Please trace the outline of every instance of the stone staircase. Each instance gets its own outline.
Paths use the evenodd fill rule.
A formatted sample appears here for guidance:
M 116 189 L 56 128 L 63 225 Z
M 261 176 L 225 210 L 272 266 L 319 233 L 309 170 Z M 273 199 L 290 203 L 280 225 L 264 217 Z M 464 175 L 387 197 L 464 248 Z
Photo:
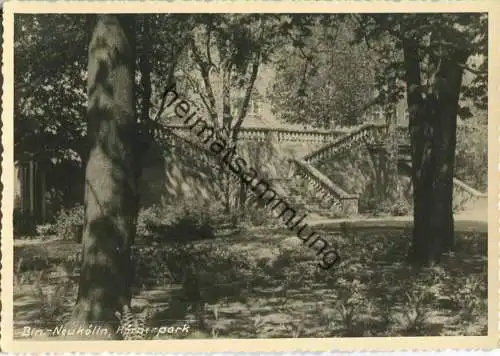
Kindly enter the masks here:
M 328 218 L 334 218 L 342 216 L 342 206 L 337 204 L 330 199 L 327 199 L 328 195 L 308 184 L 309 183 L 298 176 L 294 176 L 290 178 L 278 179 L 273 181 L 275 188 L 288 204 L 294 208 L 299 214 L 306 213 L 309 217 Z
M 323 216 L 335 216 L 356 215 L 358 211 L 358 196 L 354 194 L 349 194 L 316 169 L 312 164 L 331 159 L 349 150 L 365 145 L 370 148 L 385 149 L 385 139 L 388 135 L 385 124 L 370 123 L 351 130 L 315 151 L 308 154 L 301 159 L 292 159 L 295 169 L 292 174 L 298 175 L 310 182 L 308 183 L 323 193 L 323 198 L 333 203 L 328 211 L 318 212 Z M 478 191 L 454 177 L 454 205 L 464 213 L 468 211 L 476 211 L 481 207 L 487 206 L 487 194 Z M 409 148 L 409 134 L 406 126 L 397 126 L 396 131 L 396 138 L 399 149 L 399 172 L 407 175 L 411 174 L 411 162 Z
M 288 160 L 292 168 L 288 177 L 275 177 L 269 182 L 272 186 L 289 205 L 309 215 L 316 215 L 322 218 L 331 218 L 358 214 L 358 195 L 348 193 L 317 169 L 314 165 L 325 160 L 330 160 L 347 151 L 361 146 L 385 148 L 385 140 L 388 134 L 385 124 L 375 123 L 368 123 L 355 128 L 330 131 L 302 131 L 267 129 L 260 130 L 255 128 L 242 131 L 240 135 L 241 139 L 263 141 L 270 131 L 275 132 L 279 140 L 283 141 L 287 139 L 298 140 L 304 135 L 303 140 L 319 143 L 319 149 L 314 150 L 301 157 L 295 157 Z M 159 125 L 154 132 L 154 136 L 160 141 L 182 147 L 185 152 L 199 158 L 214 168 L 219 166 L 217 159 L 195 140 L 189 138 L 189 129 L 185 127 L 166 127 Z M 461 205 L 473 204 L 479 200 L 482 205 L 487 199 L 487 195 L 478 191 L 455 178 L 454 183 L 454 199 L 460 200 Z M 409 137 L 407 126 L 398 126 L 396 130 L 396 139 L 401 152 L 399 159 L 400 173 L 408 174 L 410 168 L 408 158 Z M 234 180 L 240 179 L 234 174 Z

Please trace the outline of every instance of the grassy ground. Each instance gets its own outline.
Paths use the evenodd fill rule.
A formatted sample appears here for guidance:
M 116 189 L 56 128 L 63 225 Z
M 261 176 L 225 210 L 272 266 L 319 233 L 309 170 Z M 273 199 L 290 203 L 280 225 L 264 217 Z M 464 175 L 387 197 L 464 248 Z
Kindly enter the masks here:
M 440 267 L 416 269 L 407 265 L 405 258 L 409 243 L 409 230 L 403 227 L 371 227 L 341 232 L 337 229 L 320 226 L 315 229 L 336 247 L 343 261 L 327 272 L 317 267 L 318 257 L 291 233 L 265 230 L 246 231 L 234 236 L 196 243 L 188 249 L 175 246 L 138 246 L 135 251 L 138 279 L 132 304 L 138 309 L 148 306 L 152 312 L 150 326 L 164 327 L 190 324 L 190 337 L 251 338 L 360 336 L 487 335 L 487 234 L 471 232 L 457 233 L 457 246 L 455 252 L 445 256 Z M 49 240 L 45 242 L 16 244 L 15 251 L 14 311 L 15 335 L 22 336 L 23 327 L 37 321 L 40 327 L 52 327 L 62 324 L 69 314 L 75 299 L 80 246 L 71 242 Z M 173 337 L 187 337 L 184 333 Z

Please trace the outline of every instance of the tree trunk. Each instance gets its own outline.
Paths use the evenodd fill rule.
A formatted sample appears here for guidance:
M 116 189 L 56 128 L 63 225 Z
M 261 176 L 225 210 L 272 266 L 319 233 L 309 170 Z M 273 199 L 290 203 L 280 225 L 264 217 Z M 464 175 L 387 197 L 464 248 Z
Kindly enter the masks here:
M 106 327 L 111 334 L 116 321 L 114 313 L 121 310 L 123 306 L 130 304 L 132 275 L 131 256 L 131 246 L 135 235 L 137 184 L 136 178 L 137 166 L 135 160 L 136 125 L 134 76 L 135 66 L 135 40 L 134 17 L 130 15 L 98 15 L 89 48 L 88 75 L 88 133 L 91 145 L 86 168 L 85 195 L 85 219 L 83 235 L 83 259 L 76 306 L 70 322 L 78 327 L 90 324 Z
M 452 247 L 454 242 L 454 227 L 452 205 L 454 159 L 456 136 L 456 127 L 459 95 L 462 77 L 462 70 L 459 64 L 463 62 L 468 56 L 464 53 L 459 53 L 442 60 L 437 66 L 436 74 L 425 93 L 421 83 L 420 60 L 415 43 L 407 39 L 403 44 L 408 93 L 407 97 L 410 116 L 409 128 L 411 136 L 412 154 L 412 171 L 414 206 L 414 224 L 410 257 L 415 262 L 425 265 L 439 262 L 441 255 Z
M 435 125 L 433 146 L 434 156 L 434 202 L 433 226 L 436 235 L 441 235 L 440 246 L 441 252 L 446 252 L 453 248 L 454 242 L 453 199 L 453 183 L 455 158 L 457 120 L 459 105 L 459 97 L 463 74 L 462 66 L 466 63 L 468 55 L 466 51 L 460 50 L 442 61 L 436 79 L 436 87 L 439 100 L 437 101 L 436 116 L 434 120 Z
M 397 128 L 397 117 L 395 105 L 391 104 L 386 109 L 387 138 L 388 138 L 386 146 L 387 157 L 385 161 L 384 170 L 385 179 L 384 180 L 384 197 L 385 201 L 393 203 L 399 198 L 398 193 L 398 151 Z

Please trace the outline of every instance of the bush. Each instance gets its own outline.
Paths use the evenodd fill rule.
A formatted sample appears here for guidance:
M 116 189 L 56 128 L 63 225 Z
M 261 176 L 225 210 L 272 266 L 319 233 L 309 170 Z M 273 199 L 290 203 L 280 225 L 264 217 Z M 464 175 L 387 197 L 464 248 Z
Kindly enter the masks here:
M 42 224 L 36 226 L 36 231 L 39 236 L 44 236 L 51 235 L 55 234 L 56 231 L 54 225 L 52 224 Z
M 413 209 L 412 206 L 412 202 L 405 197 L 401 196 L 397 198 L 382 200 L 374 196 L 367 196 L 362 201 L 360 198 L 360 210 L 371 213 L 376 216 L 379 215 L 402 216 L 406 216 L 412 213 Z
M 475 118 L 465 127 L 460 127 L 457 131 L 457 141 L 455 167 L 455 176 L 467 184 L 480 191 L 486 191 L 488 180 L 488 124 L 480 122 L 479 118 Z
M 68 240 L 81 237 L 74 234 L 80 234 L 83 226 L 84 218 L 84 209 L 82 205 L 77 205 L 70 209 L 64 209 L 60 211 L 56 219 L 54 226 L 55 233 L 57 237 L 61 239 Z
M 398 200 L 391 205 L 389 211 L 392 216 L 406 216 L 412 213 L 412 208 L 408 201 L 404 200 Z
M 247 200 L 242 223 L 250 227 L 257 226 L 261 227 L 264 226 L 270 227 L 280 222 L 280 220 L 273 216 L 269 208 L 267 208 L 263 202 L 259 201 L 255 195 L 250 195 Z
M 173 280 L 166 265 L 166 263 L 170 258 L 172 246 L 167 246 L 161 247 L 154 245 L 153 246 L 139 247 L 133 249 L 132 259 L 134 264 L 134 283 L 137 288 L 148 288 L 160 285 L 170 284 Z
M 134 248 L 133 259 L 135 267 L 135 285 L 140 288 L 175 283 L 182 284 L 184 289 L 190 289 L 192 283 L 196 284 L 205 300 L 209 300 L 225 293 L 231 293 L 236 286 L 237 281 L 244 281 L 242 273 L 248 270 L 249 263 L 246 257 L 233 252 L 226 248 L 208 246 L 197 246 L 176 243 L 166 246 L 157 245 Z
M 481 304 L 484 296 L 482 294 L 483 285 L 483 281 L 476 276 L 472 276 L 459 281 L 456 285 L 456 288 L 451 296 L 451 300 L 452 302 L 458 310 L 463 319 L 467 322 L 473 321 L 480 313 Z
M 215 229 L 224 222 L 222 211 L 220 205 L 207 202 L 203 203 L 196 201 L 188 201 L 174 206 L 154 206 L 144 209 L 139 212 L 137 227 L 137 235 L 148 241 L 166 241 L 166 240 L 183 242 L 215 238 Z
M 365 295 L 366 286 L 362 284 L 357 279 L 349 280 L 342 278 L 338 278 L 337 281 L 338 286 L 337 301 L 335 307 L 339 316 L 339 321 L 346 334 L 350 336 L 355 334 L 357 325 L 360 321 L 361 317 L 365 314 L 368 306 L 368 301 Z
M 142 209 L 141 209 L 138 214 L 137 224 L 136 229 L 136 233 L 138 237 L 144 238 L 149 240 L 152 236 L 151 226 L 152 227 L 161 225 L 161 214 L 160 210 L 158 206 L 154 206 Z

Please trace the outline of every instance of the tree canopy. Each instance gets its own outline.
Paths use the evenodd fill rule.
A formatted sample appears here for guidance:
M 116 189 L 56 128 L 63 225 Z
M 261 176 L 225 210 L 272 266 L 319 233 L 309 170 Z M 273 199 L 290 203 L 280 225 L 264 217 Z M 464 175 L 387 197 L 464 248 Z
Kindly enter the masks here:
M 459 113 L 462 118 L 470 118 L 470 104 L 484 111 L 487 107 L 488 29 L 488 14 L 472 13 L 451 14 L 441 13 L 439 14 L 374 14 L 350 15 L 358 24 L 356 31 L 357 40 L 365 43 L 371 48 L 379 53 L 384 65 L 378 75 L 378 85 L 381 101 L 387 99 L 394 101 L 402 98 L 406 87 L 406 77 L 404 64 L 403 47 L 404 41 L 411 40 L 415 45 L 420 62 L 423 76 L 421 85 L 428 88 L 431 78 L 435 73 L 437 65 L 447 57 L 454 56 L 456 51 L 465 51 L 466 62 L 463 66 L 465 77 L 461 87 L 461 109 Z M 388 82 L 393 85 L 382 85 Z
M 364 43 L 352 44 L 355 29 L 352 22 L 336 15 L 330 17 L 316 18 L 309 37 L 301 38 L 300 44 L 289 45 L 280 53 L 276 61 L 276 80 L 269 92 L 269 96 L 273 103 L 273 111 L 286 121 L 294 123 L 306 123 L 316 127 L 329 128 L 336 125 L 350 125 L 359 123 L 362 119 L 363 112 L 374 103 L 376 91 L 375 79 L 376 69 L 381 66 L 377 63 L 377 53 L 372 50 Z

